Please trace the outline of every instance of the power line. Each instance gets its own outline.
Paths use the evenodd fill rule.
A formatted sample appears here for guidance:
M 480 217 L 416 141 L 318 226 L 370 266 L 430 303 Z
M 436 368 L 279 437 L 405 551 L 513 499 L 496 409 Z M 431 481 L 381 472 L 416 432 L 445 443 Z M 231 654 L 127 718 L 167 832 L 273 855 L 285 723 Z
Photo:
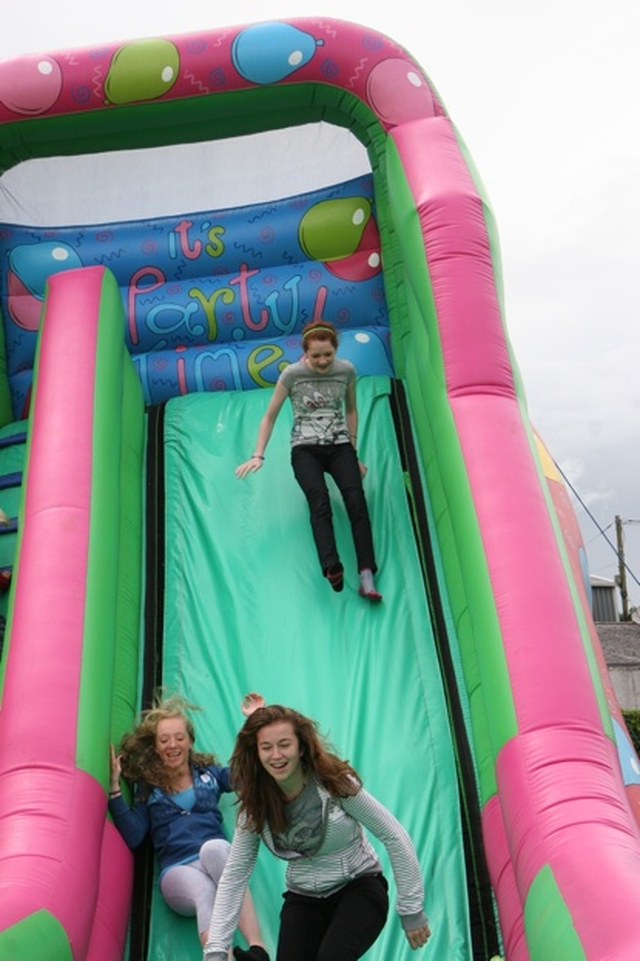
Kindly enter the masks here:
M 601 535 L 610 547 L 616 556 L 619 562 L 634 581 L 636 585 L 640 586 L 640 582 L 626 562 L 623 554 L 605 533 L 613 524 L 609 524 L 603 529 L 582 499 L 577 491 L 559 465 L 554 461 L 556 467 L 565 482 L 570 489 Z M 621 522 L 624 524 L 640 524 L 640 520 L 628 520 Z

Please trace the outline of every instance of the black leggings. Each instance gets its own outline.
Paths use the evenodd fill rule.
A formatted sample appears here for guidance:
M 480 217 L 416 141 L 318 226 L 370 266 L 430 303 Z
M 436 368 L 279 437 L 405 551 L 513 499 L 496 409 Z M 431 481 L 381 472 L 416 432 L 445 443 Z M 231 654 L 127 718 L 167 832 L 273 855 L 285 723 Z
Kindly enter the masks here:
M 291 458 L 294 474 L 308 501 L 312 530 L 320 563 L 324 573 L 340 561 L 335 539 L 329 491 L 324 476 L 326 472 L 332 476 L 342 496 L 350 521 L 359 571 L 367 567 L 375 572 L 376 566 L 370 520 L 356 454 L 351 443 L 329 445 L 297 445 L 292 448 Z
M 351 882 L 335 894 L 326 898 L 305 896 L 291 892 L 285 893 L 282 911 L 276 961 L 355 961 L 363 956 L 379 936 L 386 922 L 389 906 L 387 881 L 382 874 L 360 877 Z

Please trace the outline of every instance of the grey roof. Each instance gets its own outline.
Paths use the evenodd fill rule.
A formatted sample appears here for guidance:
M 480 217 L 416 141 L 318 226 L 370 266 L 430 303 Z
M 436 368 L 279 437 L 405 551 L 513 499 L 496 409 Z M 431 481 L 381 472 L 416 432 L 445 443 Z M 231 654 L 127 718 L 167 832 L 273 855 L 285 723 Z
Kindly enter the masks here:
M 598 587 L 615 589 L 617 585 L 616 584 L 616 580 L 611 578 L 607 578 L 597 575 L 590 574 L 590 582 L 592 587 Z
M 601 644 L 605 660 L 609 667 L 627 667 L 640 666 L 640 624 L 629 622 L 620 623 L 598 622 L 596 628 Z

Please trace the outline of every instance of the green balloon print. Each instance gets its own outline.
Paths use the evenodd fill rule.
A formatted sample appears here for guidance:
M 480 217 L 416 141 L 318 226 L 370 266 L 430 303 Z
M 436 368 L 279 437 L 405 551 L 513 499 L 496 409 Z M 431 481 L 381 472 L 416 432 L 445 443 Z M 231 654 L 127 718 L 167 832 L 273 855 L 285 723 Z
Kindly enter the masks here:
M 323 201 L 314 205 L 302 218 L 299 228 L 299 239 L 302 249 L 307 256 L 317 261 L 325 261 L 348 257 L 358 249 L 363 233 L 371 217 L 371 203 L 361 196 Z
M 166 93 L 175 83 L 178 76 L 180 59 L 178 50 L 172 42 L 162 39 L 149 39 L 125 44 L 117 50 L 113 58 L 105 83 L 105 93 L 108 103 L 121 104 L 155 99 Z

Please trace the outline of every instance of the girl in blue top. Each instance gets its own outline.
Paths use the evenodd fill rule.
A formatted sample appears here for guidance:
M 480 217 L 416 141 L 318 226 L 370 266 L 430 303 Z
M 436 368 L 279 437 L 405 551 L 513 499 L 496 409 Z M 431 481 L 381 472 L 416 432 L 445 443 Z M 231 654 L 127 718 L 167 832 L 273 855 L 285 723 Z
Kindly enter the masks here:
M 338 337 L 336 328 L 326 320 L 308 323 L 302 330 L 303 357 L 286 367 L 278 379 L 271 399 L 260 425 L 254 454 L 235 470 L 240 479 L 260 469 L 265 461 L 264 452 L 271 436 L 276 419 L 287 397 L 291 400 L 293 411 L 293 427 L 291 435 L 291 460 L 294 474 L 308 501 L 312 530 L 322 571 L 335 591 L 342 591 L 344 583 L 344 569 L 339 557 L 334 534 L 330 498 L 324 475 L 331 474 L 341 493 L 350 521 L 356 552 L 360 580 L 359 593 L 373 601 L 381 601 L 381 594 L 376 590 L 373 576 L 377 569 L 369 515 L 362 484 L 367 468 L 358 460 L 356 451 L 358 418 L 356 399 L 356 370 L 351 362 L 337 358 Z
M 142 715 L 141 721 L 133 732 L 123 737 L 118 753 L 111 745 L 111 784 L 109 796 L 109 808 L 116 826 L 130 847 L 137 848 L 149 831 L 159 861 L 161 893 L 169 906 L 181 915 L 196 916 L 201 943 L 204 944 L 220 878 L 228 857 L 230 846 L 224 831 L 222 814 L 218 805 L 221 793 L 232 791 L 228 767 L 219 765 L 213 755 L 193 751 L 196 732 L 186 712 L 188 705 L 181 697 L 175 695 L 159 701 Z M 235 958 L 268 961 L 252 899 L 247 890 L 237 924 L 250 946 L 248 952 L 236 947 Z M 131 808 L 120 791 L 120 776 L 135 784 L 135 802 Z

